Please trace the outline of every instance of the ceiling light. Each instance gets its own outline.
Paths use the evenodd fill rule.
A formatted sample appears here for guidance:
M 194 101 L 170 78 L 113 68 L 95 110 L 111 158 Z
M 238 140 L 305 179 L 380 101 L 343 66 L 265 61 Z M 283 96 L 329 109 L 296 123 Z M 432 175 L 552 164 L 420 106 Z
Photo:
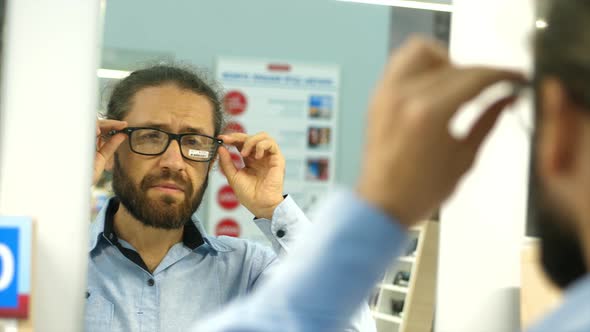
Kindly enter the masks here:
M 548 23 L 545 20 L 541 19 L 537 19 L 535 23 L 536 28 L 540 29 L 544 29 L 548 27 Z

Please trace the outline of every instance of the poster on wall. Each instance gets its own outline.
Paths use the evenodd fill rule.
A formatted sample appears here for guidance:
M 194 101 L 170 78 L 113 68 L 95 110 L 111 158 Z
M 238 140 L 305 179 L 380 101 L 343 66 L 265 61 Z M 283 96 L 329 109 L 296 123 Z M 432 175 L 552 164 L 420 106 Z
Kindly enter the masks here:
M 266 132 L 277 141 L 286 159 L 285 194 L 289 194 L 305 212 L 311 210 L 322 195 L 326 193 L 334 182 L 340 75 L 340 70 L 337 65 L 315 64 L 279 61 L 270 61 L 242 58 L 218 58 L 215 75 L 225 89 L 224 108 L 230 118 L 225 132 L 240 132 L 252 135 L 262 131 Z M 238 202 L 234 193 L 221 172 L 220 167 L 216 167 L 210 178 L 209 188 L 209 230 L 216 235 L 224 235 L 245 238 L 266 243 L 264 236 L 252 221 L 254 216 Z M 234 151 L 231 156 L 237 164 L 242 162 L 240 155 Z

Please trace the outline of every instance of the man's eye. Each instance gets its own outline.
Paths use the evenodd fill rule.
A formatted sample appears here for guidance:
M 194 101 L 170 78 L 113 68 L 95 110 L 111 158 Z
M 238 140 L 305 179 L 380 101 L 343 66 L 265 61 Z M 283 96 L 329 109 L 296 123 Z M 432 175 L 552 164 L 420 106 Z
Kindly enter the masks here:
M 147 133 L 140 135 L 141 139 L 146 140 L 158 140 L 160 139 L 162 135 L 160 133 L 154 132 L 156 133 Z
M 188 145 L 199 145 L 199 141 L 195 138 L 186 138 L 184 143 Z

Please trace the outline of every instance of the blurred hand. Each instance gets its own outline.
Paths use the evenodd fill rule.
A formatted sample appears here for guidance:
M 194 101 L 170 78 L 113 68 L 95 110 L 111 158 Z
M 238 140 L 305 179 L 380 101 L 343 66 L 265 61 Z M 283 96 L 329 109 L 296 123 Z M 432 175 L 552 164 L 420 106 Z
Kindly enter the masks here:
M 513 96 L 498 100 L 484 112 L 465 138 L 455 139 L 449 132 L 449 122 L 464 103 L 474 98 L 487 87 L 502 80 L 521 81 L 522 77 L 517 73 L 478 67 L 460 68 L 451 63 L 444 48 L 433 42 L 419 39 L 412 39 L 390 58 L 383 77 L 377 86 L 369 108 L 367 135 L 363 168 L 357 186 L 359 195 L 407 226 L 429 217 L 453 191 L 460 179 L 472 166 L 478 150 L 504 108 L 515 100 Z
M 238 170 L 231 159 L 229 151 L 223 146 L 219 148 L 220 165 L 229 183 L 241 204 L 257 217 L 271 219 L 275 209 L 283 200 L 283 187 L 285 171 L 285 160 L 276 142 L 266 133 L 259 133 L 253 136 L 239 133 L 218 136 L 226 144 L 236 146 L 244 160 L 245 167 Z
M 94 165 L 93 179 L 92 184 L 96 185 L 102 174 L 108 161 L 113 157 L 115 152 L 122 142 L 126 139 L 126 135 L 122 134 L 118 134 L 109 137 L 108 133 L 113 130 L 121 130 L 127 127 L 127 123 L 123 121 L 111 120 L 102 120 L 98 119 L 96 126 L 96 151 Z

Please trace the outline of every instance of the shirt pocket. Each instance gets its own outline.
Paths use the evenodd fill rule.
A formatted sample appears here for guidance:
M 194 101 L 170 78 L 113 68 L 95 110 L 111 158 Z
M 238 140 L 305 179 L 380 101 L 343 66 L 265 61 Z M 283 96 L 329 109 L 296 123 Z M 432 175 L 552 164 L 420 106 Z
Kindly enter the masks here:
M 114 313 L 114 304 L 105 298 L 99 291 L 93 290 L 88 290 L 85 311 L 85 332 L 99 332 L 110 331 Z

